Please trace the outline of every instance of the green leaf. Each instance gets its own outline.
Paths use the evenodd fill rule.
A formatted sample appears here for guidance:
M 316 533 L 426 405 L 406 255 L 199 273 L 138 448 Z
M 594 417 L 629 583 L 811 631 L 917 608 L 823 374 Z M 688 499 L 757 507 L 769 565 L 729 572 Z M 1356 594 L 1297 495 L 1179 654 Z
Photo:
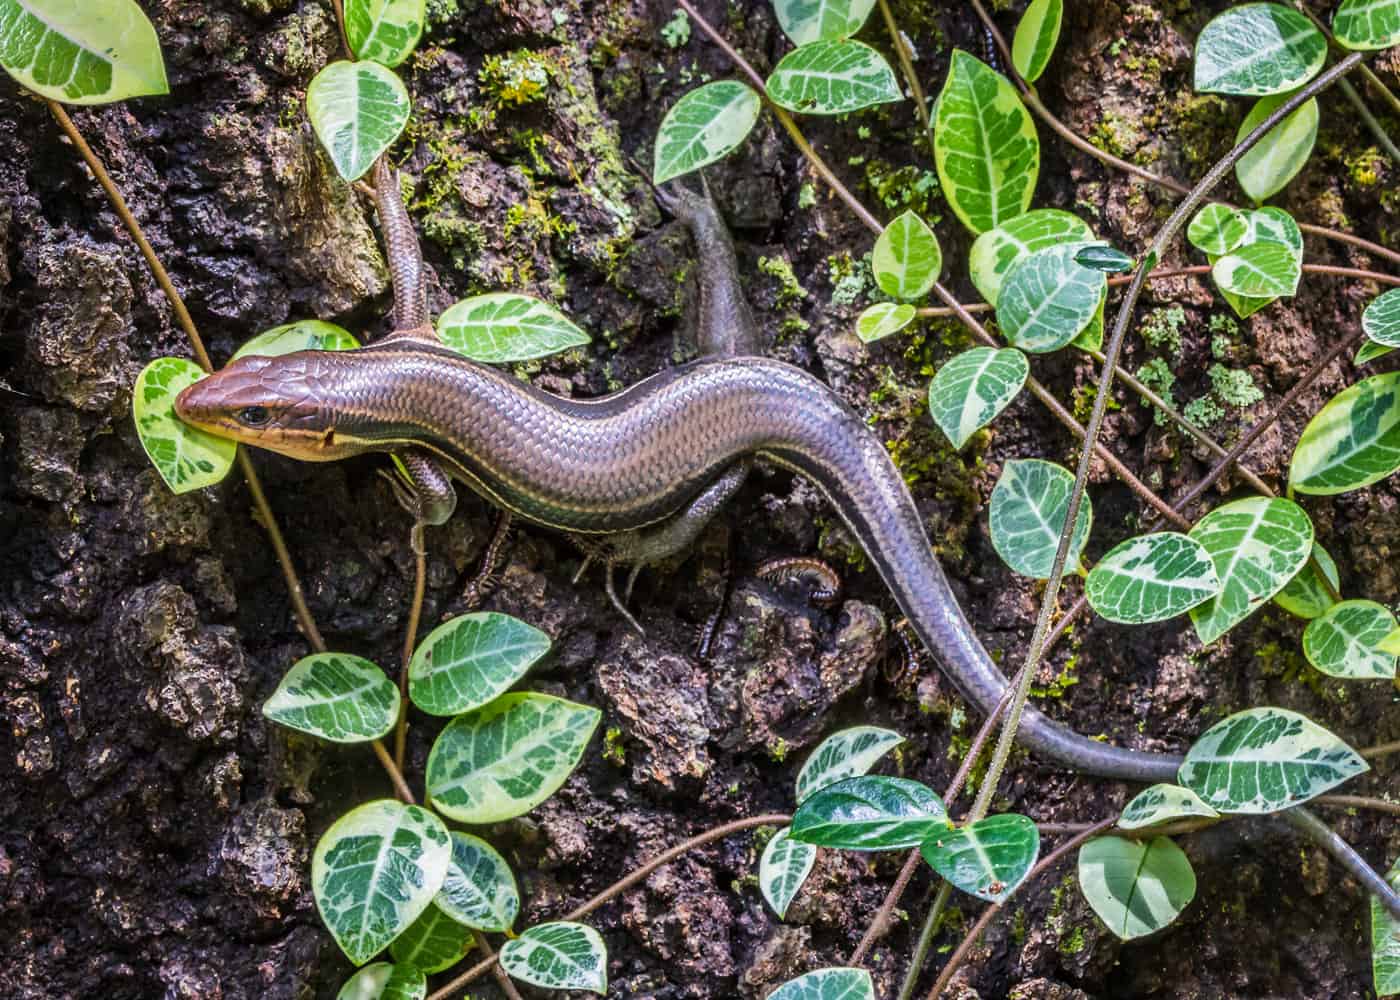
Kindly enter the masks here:
M 1187 232 L 1188 240 L 1199 249 L 1209 254 L 1220 256 L 1228 253 L 1242 244 L 1249 235 L 1250 228 L 1244 214 L 1227 205 L 1216 203 L 1209 203 L 1201 208 L 1191 220 Z
M 1311 551 L 1311 561 L 1301 569 L 1274 598 L 1274 603 L 1289 613 L 1305 619 L 1316 619 L 1337 602 L 1331 593 L 1340 589 L 1340 580 L 1335 562 L 1322 546 L 1314 542 Z M 1324 573 L 1333 590 L 1328 589 L 1322 578 Z
M 875 0 L 774 0 L 774 9 L 783 31 L 795 45 L 800 46 L 815 42 L 846 39 L 857 33 L 864 24 L 875 4 Z
M 1198 542 L 1186 535 L 1169 532 L 1132 537 L 1111 550 L 1087 576 L 1084 595 L 1095 611 L 1107 620 L 1127 624 L 1138 624 L 1164 620 L 1184 612 L 1219 593 L 1220 583 L 1210 555 Z
M 918 782 L 900 778 L 861 776 L 842 780 L 819 790 L 802 802 L 791 820 L 790 835 L 793 839 L 820 846 L 857 850 L 883 850 L 916 846 L 928 837 L 950 827 L 944 804 L 934 792 Z
M 386 799 L 367 803 L 340 817 L 320 839 L 313 855 L 312 884 L 317 906 L 327 927 L 352 963 L 362 965 L 392 941 L 426 909 L 443 882 L 450 854 L 449 836 L 439 817 L 421 808 Z
M 1400 44 L 1400 0 L 1343 0 L 1333 19 L 1332 26 L 1337 41 L 1347 48 L 1355 50 L 1372 50 L 1383 49 Z M 1397 969 L 1397 982 L 1400 982 L 1400 969 Z
M 982 234 L 1028 211 L 1033 197 L 1040 161 L 1039 144 L 1033 121 L 1010 82 L 967 52 L 954 49 L 948 78 L 937 102 L 935 129 L 935 162 L 942 189 L 957 217 L 975 234 Z
M 1092 838 L 1080 850 L 1078 860 L 1079 883 L 1086 900 L 1112 933 L 1125 941 L 1153 933 L 1172 923 L 1195 896 L 1196 878 L 1187 856 L 1168 838 L 1158 837 L 1147 843 L 1111 836 Z
M 569 922 L 554 922 L 536 925 L 503 945 L 500 951 L 500 964 L 513 979 L 548 989 L 586 990 L 605 996 L 607 988 L 607 952 L 601 936 L 588 925 Z
M 1301 272 L 1301 260 L 1285 245 L 1269 241 L 1260 241 L 1242 246 L 1213 262 L 1212 276 L 1223 291 L 1248 298 L 1272 298 L 1295 295 Z
M 1306 494 L 1331 495 L 1351 491 L 1382 480 L 1400 468 L 1400 372 L 1372 376 L 1348 388 L 1329 401 L 1306 426 L 1293 455 L 1290 470 L 1290 489 Z
M 1330 676 L 1349 679 L 1395 679 L 1397 656 L 1378 648 L 1397 627 L 1396 617 L 1382 604 L 1366 600 L 1347 600 L 1333 605 L 1322 615 L 1311 621 L 1304 632 L 1303 648 L 1306 658 L 1317 669 Z
M 1285 187 L 1303 168 L 1314 147 L 1320 118 L 1318 101 L 1314 98 L 1307 101 L 1273 128 L 1236 163 L 1235 172 L 1241 188 L 1254 202 L 1262 202 Z M 1238 128 L 1236 143 L 1240 142 L 1276 109 L 1287 101 L 1290 95 L 1273 95 L 1259 99 Z
M 457 302 L 441 315 L 437 324 L 438 333 L 446 345 L 473 360 L 483 363 L 501 364 L 536 359 L 588 344 L 591 338 L 549 303 L 526 295 L 498 292 L 474 296 Z
M 1377 344 L 1395 348 L 1400 347 L 1400 288 L 1394 288 L 1382 294 L 1370 302 L 1362 314 L 1362 326 L 1369 340 Z
M 993 547 L 1010 568 L 1018 574 L 1036 579 L 1048 579 L 1066 518 L 1075 477 L 1069 471 L 1053 463 L 1037 459 L 1013 460 L 1006 462 L 990 500 L 989 522 Z M 1066 564 L 1067 571 L 1074 572 L 1079 568 L 1081 555 L 1092 526 L 1092 505 L 1087 493 L 1081 502 Z
M 873 726 L 858 726 L 841 730 L 824 739 L 807 759 L 798 773 L 795 784 L 795 799 L 800 804 L 818 790 L 845 779 L 866 774 L 871 767 L 888 752 L 903 741 L 903 737 L 895 731 Z
M 58 102 L 85 105 L 109 103 L 132 97 L 166 94 L 169 90 L 162 55 L 154 28 L 134 0 L 0 0 L 0 65 L 25 88 Z
M 1252 497 L 1224 505 L 1204 516 L 1188 534 L 1209 552 L 1222 587 L 1216 596 L 1190 610 L 1191 619 L 1202 644 L 1207 645 L 1248 617 L 1283 588 L 1308 561 L 1313 542 L 1313 527 L 1305 511 L 1292 501 L 1280 498 Z
M 922 297 L 933 287 L 942 269 L 942 253 L 936 236 L 923 220 L 911 210 L 903 213 L 888 225 L 877 240 L 872 257 L 872 269 L 877 285 L 887 294 L 900 300 L 916 300 Z
M 361 347 L 360 342 L 350 333 L 338 325 L 318 320 L 303 320 L 269 329 L 255 336 L 240 347 L 230 358 L 230 362 L 246 356 L 255 355 L 273 357 L 305 350 L 345 350 Z
M 1283 93 L 1300 87 L 1320 71 L 1325 62 L 1327 44 L 1324 36 L 1301 14 L 1277 3 L 1251 3 L 1230 8 L 1210 21 L 1198 37 L 1195 52 L 1194 86 L 1197 91 L 1256 96 Z
M 1400 923 L 1376 897 L 1372 896 L 1370 900 L 1371 918 L 1371 949 L 1374 986 L 1378 996 L 1389 996 L 1400 992 Z M 1400 859 L 1386 874 L 1387 881 L 1400 892 Z
M 1384 652 L 1400 657 L 1400 628 L 1397 628 L 1388 634 L 1376 647 L 1378 649 Z
M 762 107 L 761 97 L 749 87 L 737 81 L 716 81 L 701 86 L 685 94 L 667 113 L 659 129 L 654 150 L 653 182 L 658 185 L 720 160 L 742 144 L 757 121 Z
M 312 80 L 307 91 L 307 110 L 314 129 L 340 175 L 347 181 L 359 180 L 400 135 L 409 118 L 411 104 L 407 90 L 394 72 L 377 63 L 339 61 L 327 65 Z
M 877 1000 L 870 974 L 864 970 L 857 968 L 831 967 L 812 971 L 785 983 L 769 994 L 767 1000 Z
M 1134 258 L 1107 244 L 1091 244 L 1079 250 L 1074 256 L 1074 261 L 1083 267 L 1102 272 L 1118 274 L 1131 271 L 1135 263 Z
M 903 99 L 893 72 L 885 60 L 877 51 L 861 42 L 849 41 L 819 41 L 806 44 L 788 53 L 778 64 L 766 82 L 767 95 L 778 105 L 794 112 L 822 115 L 836 115 Z
M 1123 810 L 1117 825 L 1122 830 L 1133 830 L 1154 827 L 1179 819 L 1194 817 L 1216 818 L 1220 814 L 1204 802 L 1190 789 L 1175 784 L 1159 783 L 1145 789 L 1133 798 Z
M 907 303 L 893 303 L 884 302 L 873 304 L 865 309 L 857 319 L 856 329 L 857 335 L 862 342 L 870 343 L 891 335 L 906 327 L 916 317 L 917 311 L 914 306 Z
M 358 59 L 372 61 L 391 68 L 399 65 L 414 51 L 422 34 L 425 18 L 425 0 L 345 0 L 344 8 L 346 33 L 352 49 Z
M 550 696 L 531 693 L 505 694 L 483 707 L 456 717 L 439 735 L 428 758 L 426 778 L 428 795 L 436 808 L 445 815 L 464 823 L 483 824 L 502 821 L 524 814 L 548 798 L 565 781 L 578 762 L 602 714 L 597 709 Z
M 1020 76 L 1029 83 L 1037 80 L 1047 67 L 1060 35 L 1063 10 L 1063 0 L 1031 0 L 1016 28 L 1012 48 L 1012 62 Z
M 262 714 L 273 722 L 335 742 L 346 743 L 367 742 L 381 737 L 392 729 L 399 716 L 401 700 L 398 688 L 376 664 L 355 655 L 328 652 L 309 655 L 295 663 L 262 707 Z
M 1087 243 L 1095 238 L 1088 224 L 1073 214 L 1055 209 L 1035 209 L 1017 216 L 981 234 L 974 242 L 969 255 L 970 278 L 978 291 L 989 304 L 996 305 L 1004 278 L 1014 264 L 1033 253 L 1067 243 Z
M 345 983 L 337 994 L 336 1000 L 423 1000 L 426 996 L 426 977 L 423 972 L 411 966 L 395 965 L 385 962 L 378 962 L 367 966 L 360 970 Z
M 431 902 L 427 909 L 390 944 L 390 953 L 396 963 L 417 968 L 427 975 L 452 967 L 475 946 L 472 929 L 456 921 Z
M 1358 367 L 1368 364 L 1397 350 L 1397 348 L 1379 344 L 1367 339 L 1361 346 L 1354 357 L 1353 364 Z
M 434 629 L 417 647 L 409 664 L 409 696 L 416 706 L 430 715 L 452 716 L 482 706 L 506 691 L 550 650 L 551 640 L 547 634 L 511 616 L 494 612 L 477 612 L 456 617 Z
M 1283 210 L 1271 206 L 1242 212 L 1247 228 L 1246 235 L 1240 246 L 1261 242 L 1281 243 L 1291 249 L 1300 273 L 1303 259 L 1303 243 L 1301 231 L 1291 216 Z M 1277 296 L 1253 297 L 1243 296 L 1222 288 L 1220 293 L 1241 318 L 1246 318 L 1274 301 Z M 1212 254 L 1207 257 L 1213 265 L 1218 261 L 1217 255 Z
M 139 439 L 148 457 L 172 492 L 180 494 L 216 484 L 227 476 L 235 459 L 236 443 L 204 432 L 180 421 L 173 410 L 174 401 L 183 389 L 206 377 L 206 373 L 194 363 L 182 358 L 166 357 L 154 360 L 138 375 L 132 397 L 133 415 Z
M 516 881 L 507 861 L 483 839 L 458 831 L 451 831 L 451 856 L 442 886 L 434 900 L 435 905 L 455 921 L 477 930 L 506 933 L 512 927 L 519 910 L 520 901 Z
M 996 315 L 1004 336 L 1015 346 L 1033 353 L 1047 353 L 1066 346 L 1091 323 L 1106 292 L 1107 278 L 1102 272 L 1081 266 L 1074 258 L 1084 244 L 1068 244 L 1038 251 L 1020 260 L 1012 266 L 999 293 Z
M 764 898 L 780 919 L 784 918 L 787 910 L 815 863 L 817 847 L 790 839 L 790 829 L 785 827 L 769 840 L 760 858 L 759 883 Z
M 993 903 L 1000 902 L 1012 893 L 1026 877 L 1037 858 L 1040 844 L 1038 830 L 1033 820 L 1018 814 L 999 814 L 982 819 L 953 831 L 936 833 L 921 845 L 922 856 L 941 875 L 958 889 Z
M 1192 745 L 1179 770 L 1179 781 L 1221 813 L 1264 814 L 1295 806 L 1369 769 L 1364 760 L 1333 734 L 1298 713 L 1279 708 L 1263 707 L 1235 713 L 1213 726 Z
M 951 359 L 934 375 L 929 387 L 929 406 L 931 417 L 956 449 L 961 449 L 975 432 L 992 421 L 1019 393 L 1029 375 L 1029 365 L 1024 353 L 1012 348 L 1002 349 L 979 347 L 962 352 Z

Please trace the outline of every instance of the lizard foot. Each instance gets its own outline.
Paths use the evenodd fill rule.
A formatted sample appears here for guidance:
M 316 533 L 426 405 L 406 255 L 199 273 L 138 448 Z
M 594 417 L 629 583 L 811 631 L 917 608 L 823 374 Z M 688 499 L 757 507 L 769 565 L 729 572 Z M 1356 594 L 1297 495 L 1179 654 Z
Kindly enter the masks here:
M 584 559 L 571 581 L 576 584 L 580 580 L 590 565 L 596 561 L 602 565 L 604 571 L 605 591 L 614 607 L 628 624 L 640 635 L 646 635 L 645 630 L 628 609 L 625 602 L 630 600 L 635 581 L 644 564 L 640 561 L 633 562 L 627 580 L 624 597 L 619 597 L 615 585 L 615 572 L 618 566 L 631 562 L 620 548 L 609 541 L 571 534 L 571 539 L 584 554 Z

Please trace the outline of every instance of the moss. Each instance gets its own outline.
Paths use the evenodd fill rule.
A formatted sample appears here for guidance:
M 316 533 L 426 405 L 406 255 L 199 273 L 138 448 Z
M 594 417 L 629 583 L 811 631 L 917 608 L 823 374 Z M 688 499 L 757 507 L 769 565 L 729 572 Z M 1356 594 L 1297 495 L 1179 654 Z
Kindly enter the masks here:
M 776 305 L 781 308 L 792 306 L 802 302 L 810 295 L 798 280 L 789 261 L 784 256 L 759 256 L 757 265 L 760 272 L 776 280 L 778 284 L 778 290 L 776 298 Z
M 1075 926 L 1066 937 L 1062 937 L 1056 949 L 1063 955 L 1074 955 L 1083 951 L 1086 946 L 1086 936 L 1082 927 Z
M 689 18 L 683 10 L 677 9 L 672 18 L 661 28 L 661 35 L 663 40 L 669 48 L 674 49 L 681 48 L 689 42 L 691 34 L 691 27 Z
M 830 256 L 827 260 L 829 277 L 833 287 L 830 300 L 832 305 L 853 305 L 863 300 L 866 295 L 866 290 L 870 283 L 868 257 L 856 259 L 846 252 Z
M 1380 180 L 1385 169 L 1385 157 L 1374 147 L 1369 147 L 1360 153 L 1345 159 L 1345 165 L 1349 176 L 1353 183 L 1362 188 L 1374 187 Z
M 518 107 L 538 101 L 545 97 L 550 85 L 554 67 L 548 56 L 524 49 L 509 53 L 489 55 L 485 60 L 478 74 L 484 92 L 496 105 Z
M 908 210 L 914 211 L 932 226 L 942 217 L 932 208 L 940 188 L 936 173 L 913 165 L 895 166 L 880 160 L 869 160 L 865 168 L 866 182 L 881 204 L 893 215 Z
M 798 207 L 805 210 L 813 207 L 816 203 L 816 193 L 815 186 L 809 182 L 802 184 L 799 190 L 798 197 Z
M 626 762 L 626 753 L 622 741 L 622 730 L 618 727 L 608 727 L 605 732 L 602 754 L 603 759 L 618 767 L 624 766 Z
M 1048 684 L 1041 686 L 1031 684 L 1030 693 L 1033 697 L 1040 698 L 1058 699 L 1063 698 L 1066 691 L 1080 682 L 1077 673 L 1078 656 L 1070 656 L 1060 671 Z
M 1168 404 L 1175 405 L 1172 392 L 1176 377 L 1167 363 L 1162 358 L 1153 358 L 1139 368 L 1136 374 L 1139 380 L 1159 394 Z M 1165 413 L 1154 408 L 1154 418 L 1157 425 L 1164 425 L 1168 419 Z
M 792 748 L 784 738 L 778 737 L 774 743 L 767 748 L 768 756 L 776 763 L 783 763 L 786 759 Z
M 1176 117 L 1180 148 L 1187 162 L 1192 165 L 1211 164 L 1217 159 L 1222 145 L 1232 142 L 1237 122 L 1237 113 L 1228 101 L 1218 95 L 1192 95 L 1177 102 Z
M 1165 349 L 1172 355 L 1180 354 L 1182 346 L 1182 331 L 1186 322 L 1186 315 L 1184 310 L 1179 304 L 1153 309 L 1143 321 L 1140 328 L 1144 341 L 1154 348 Z
M 1201 428 L 1207 428 L 1223 418 L 1225 412 L 1212 395 L 1208 394 L 1188 403 L 1183 411 L 1183 416 L 1192 424 Z

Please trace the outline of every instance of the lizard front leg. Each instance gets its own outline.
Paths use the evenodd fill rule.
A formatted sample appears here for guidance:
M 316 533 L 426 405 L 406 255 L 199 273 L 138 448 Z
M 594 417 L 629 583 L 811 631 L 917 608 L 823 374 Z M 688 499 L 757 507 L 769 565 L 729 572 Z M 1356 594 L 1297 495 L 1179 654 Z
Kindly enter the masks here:
M 441 525 L 449 520 L 456 506 L 456 494 L 450 480 L 436 460 L 423 451 L 411 449 L 398 454 L 393 472 L 381 469 L 381 473 L 388 480 L 398 503 L 415 519 L 411 534 L 411 544 L 416 555 L 425 555 L 424 528 L 428 525 Z

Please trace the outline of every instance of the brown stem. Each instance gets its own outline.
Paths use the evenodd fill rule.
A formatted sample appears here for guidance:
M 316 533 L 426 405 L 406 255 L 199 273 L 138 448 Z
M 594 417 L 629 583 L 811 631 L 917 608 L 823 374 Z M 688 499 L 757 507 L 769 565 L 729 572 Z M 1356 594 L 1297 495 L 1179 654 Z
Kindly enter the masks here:
M 1366 79 L 1382 96 L 1395 112 L 1400 113 L 1400 100 L 1370 68 L 1363 64 L 1360 68 L 1360 72 Z M 1301 0 L 1295 0 L 1294 6 L 1300 13 L 1304 14 L 1327 39 L 1336 52 L 1343 53 L 1347 50 L 1338 43 L 1329 26 L 1315 15 Z
M 728 822 L 689 839 L 668 850 L 601 892 L 560 919 L 567 921 L 578 920 L 645 879 L 654 871 L 690 851 L 739 832 L 765 825 L 784 826 L 790 822 L 791 816 L 787 814 L 768 814 Z M 427 997 L 427 1000 L 445 1000 L 490 969 L 496 958 L 492 957 L 479 962 Z
M 415 647 L 425 597 L 426 581 L 426 550 L 420 547 L 420 551 L 415 551 L 415 583 L 404 640 L 398 683 L 401 699 L 401 710 L 396 724 L 394 744 L 394 761 L 401 772 L 405 761 L 407 721 L 410 703 L 409 694 L 409 669 Z
M 1372 797 L 1336 794 L 1319 796 L 1313 800 L 1316 804 L 1344 808 L 1355 808 L 1384 813 L 1400 816 L 1400 803 Z
M 474 938 L 477 945 L 485 957 L 484 961 L 491 961 L 490 970 L 498 986 L 509 1000 L 523 1000 L 513 982 L 496 960 L 497 956 L 486 937 L 480 930 L 473 930 Z
M 353 62 L 356 58 L 349 39 L 346 23 L 343 0 L 331 0 L 331 4 L 339 29 L 340 37 L 346 57 Z
M 1366 269 L 1330 265 L 1312 264 L 1303 264 L 1301 270 L 1305 273 L 1369 280 L 1388 285 L 1400 285 L 1400 277 Z M 1176 277 L 1209 274 L 1213 268 L 1209 265 L 1193 265 L 1175 268 L 1154 270 L 1148 279 L 1154 281 Z M 1131 276 L 1116 276 L 1108 280 L 1109 286 L 1119 286 L 1128 284 L 1131 280 Z
M 916 112 L 928 140 L 930 157 L 935 157 L 935 141 L 933 125 L 928 114 L 926 97 L 911 58 L 908 46 L 897 24 L 888 0 L 877 0 L 892 45 L 895 49 L 902 73 L 916 104 Z
M 1377 745 L 1359 751 L 1360 756 L 1366 759 L 1376 759 L 1394 753 L 1400 752 L 1400 741 L 1393 741 Z

